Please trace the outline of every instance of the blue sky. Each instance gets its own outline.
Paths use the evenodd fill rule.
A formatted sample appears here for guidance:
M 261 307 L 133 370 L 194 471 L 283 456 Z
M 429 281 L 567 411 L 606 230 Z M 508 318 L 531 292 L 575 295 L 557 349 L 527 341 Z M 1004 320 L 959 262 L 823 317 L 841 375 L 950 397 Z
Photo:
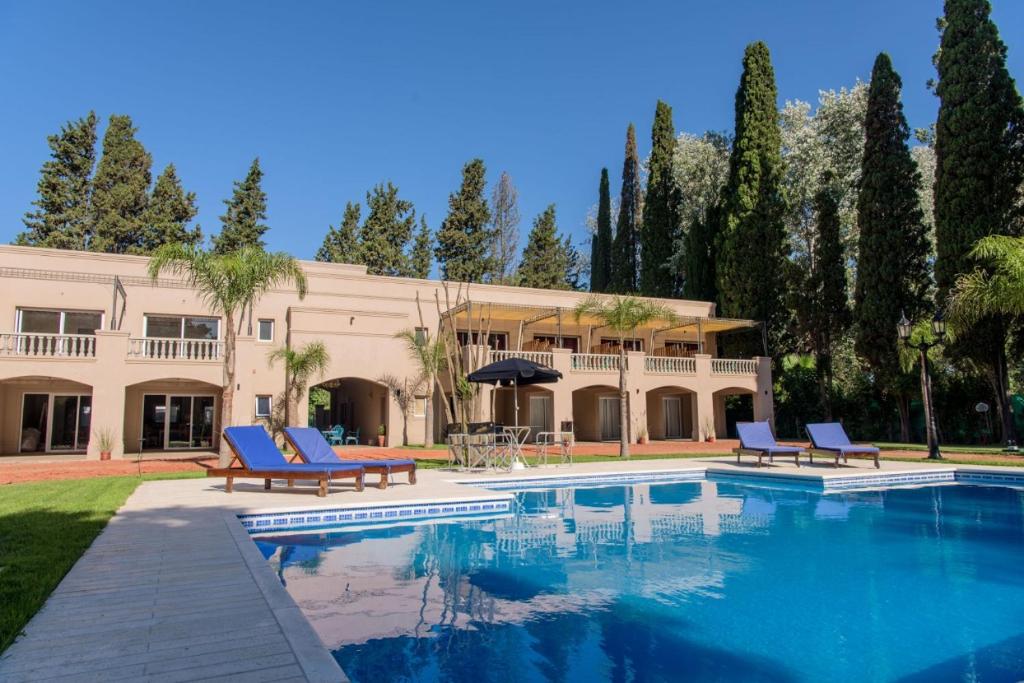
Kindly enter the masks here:
M 745 43 L 764 39 L 772 52 L 781 99 L 816 100 L 818 89 L 837 88 L 868 77 L 877 51 L 888 50 L 903 78 L 906 111 L 912 127 L 933 122 L 938 102 L 926 89 L 942 0 L 744 0 L 652 2 L 323 2 L 7 2 L 0 5 L 0 231 L 4 243 L 22 229 L 21 218 L 34 197 L 39 167 L 49 153 L 44 139 L 66 121 L 93 109 L 104 119 L 112 113 L 130 113 L 154 159 L 154 175 L 173 161 L 187 188 L 197 193 L 203 231 L 216 233 L 223 202 L 255 156 L 261 157 L 269 199 L 268 246 L 311 259 L 329 225 L 339 223 L 346 200 L 361 200 L 372 184 L 391 179 L 436 229 L 445 214 L 448 194 L 458 186 L 462 163 L 477 155 L 486 161 L 490 181 L 507 169 L 520 191 L 523 240 L 535 215 L 554 201 L 561 229 L 582 239 L 586 212 L 596 199 L 600 167 L 608 166 L 616 193 L 626 124 L 636 123 L 641 154 L 647 154 L 655 101 L 661 97 L 673 106 L 677 131 L 731 130 L 734 98 Z M 1024 79 L 1024 1 L 994 0 L 994 16 L 1009 47 L 1011 73 Z

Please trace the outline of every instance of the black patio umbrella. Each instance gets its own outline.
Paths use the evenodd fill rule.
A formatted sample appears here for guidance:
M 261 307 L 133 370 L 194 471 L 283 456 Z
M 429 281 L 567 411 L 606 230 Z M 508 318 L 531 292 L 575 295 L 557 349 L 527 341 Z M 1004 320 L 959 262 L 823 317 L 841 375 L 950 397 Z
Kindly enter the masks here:
M 562 373 L 546 366 L 525 359 L 512 357 L 486 365 L 469 374 L 467 378 L 470 382 L 497 385 L 513 386 L 515 401 L 515 426 L 518 427 L 518 386 L 546 383 L 554 383 L 562 378 Z M 492 420 L 493 418 L 493 399 L 492 401 Z

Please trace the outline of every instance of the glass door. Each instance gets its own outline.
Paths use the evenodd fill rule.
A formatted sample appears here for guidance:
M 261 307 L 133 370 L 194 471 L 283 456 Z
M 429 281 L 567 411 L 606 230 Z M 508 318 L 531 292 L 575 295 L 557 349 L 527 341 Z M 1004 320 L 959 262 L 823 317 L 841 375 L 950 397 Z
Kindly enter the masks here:
M 165 449 L 166 423 L 166 413 L 167 397 L 163 395 L 144 395 L 143 400 L 142 449 Z
M 214 396 L 194 396 L 192 406 L 192 419 L 191 448 L 212 448 L 214 428 Z
M 663 397 L 663 407 L 665 419 L 665 439 L 678 439 L 682 438 L 682 411 L 681 398 L 677 396 Z
M 46 449 L 46 444 L 50 394 L 27 393 L 23 395 L 22 420 L 20 438 L 20 453 L 43 453 Z
M 49 450 L 54 451 L 72 451 L 85 450 L 88 444 L 91 412 L 91 396 L 81 395 L 54 395 L 52 402 L 52 411 Z
M 167 448 L 174 449 L 187 448 L 191 446 L 192 400 L 192 396 L 169 396 L 169 407 L 167 413 Z
M 175 449 L 212 448 L 214 428 L 214 396 L 176 395 L 145 395 L 143 407 L 143 449 Z
M 620 439 L 621 434 L 620 415 L 620 399 L 616 396 L 601 396 L 599 399 L 599 416 L 601 440 L 606 441 L 616 440 Z

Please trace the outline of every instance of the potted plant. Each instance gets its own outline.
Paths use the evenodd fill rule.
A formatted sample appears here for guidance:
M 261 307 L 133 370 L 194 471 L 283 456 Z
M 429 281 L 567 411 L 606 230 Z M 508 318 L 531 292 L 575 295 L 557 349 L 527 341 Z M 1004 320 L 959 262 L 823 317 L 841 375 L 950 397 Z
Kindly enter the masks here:
M 710 443 L 714 443 L 716 441 L 716 437 L 714 423 L 713 419 L 709 417 L 705 422 L 705 438 L 706 442 Z
M 378 426 L 377 433 L 377 442 L 379 447 L 384 447 L 386 444 L 386 427 L 383 423 Z
M 646 424 L 639 426 L 637 434 L 637 443 L 641 445 L 648 443 L 649 436 L 648 431 Z
M 94 431 L 94 438 L 96 439 L 97 447 L 100 453 L 100 460 L 106 461 L 111 459 L 111 455 L 115 442 L 115 438 L 112 430 L 108 428 L 102 428 Z

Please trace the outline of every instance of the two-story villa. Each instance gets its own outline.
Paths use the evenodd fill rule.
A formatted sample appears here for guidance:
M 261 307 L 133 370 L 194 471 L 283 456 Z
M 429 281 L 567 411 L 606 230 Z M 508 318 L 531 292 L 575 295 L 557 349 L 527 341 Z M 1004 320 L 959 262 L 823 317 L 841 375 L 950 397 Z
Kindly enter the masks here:
M 114 435 L 113 457 L 149 451 L 210 450 L 218 447 L 220 395 L 223 379 L 223 324 L 184 282 L 168 277 L 150 280 L 145 258 L 0 245 L 0 454 L 84 453 L 98 458 L 97 433 Z M 394 444 L 402 437 L 403 420 L 394 397 L 379 381 L 385 374 L 412 381 L 419 373 L 397 332 L 422 326 L 436 331 L 442 315 L 450 317 L 476 362 L 520 355 L 560 370 L 564 378 L 556 384 L 520 388 L 518 422 L 543 432 L 571 421 L 578 441 L 619 439 L 618 339 L 595 320 L 576 320 L 572 310 L 587 294 L 490 285 L 463 286 L 458 300 L 454 283 L 446 296 L 441 282 L 368 275 L 362 266 L 302 262 L 310 288 L 302 301 L 291 287 L 266 294 L 240 324 L 233 424 L 247 424 L 268 419 L 286 384 L 283 367 L 267 362 L 271 349 L 323 340 L 330 355 L 330 368 L 315 384 L 328 392 L 330 404 L 312 413 L 322 426 L 339 424 L 365 444 L 375 439 L 381 423 Z M 726 433 L 726 397 L 744 394 L 753 419 L 772 418 L 770 359 L 718 358 L 718 337 L 725 333 L 757 334 L 757 322 L 717 318 L 713 303 L 663 299 L 680 316 L 676 324 L 656 323 L 638 330 L 626 341 L 630 427 L 635 439 L 645 428 L 651 439 L 698 439 Z M 423 443 L 426 400 L 418 396 L 408 413 L 408 442 Z M 494 397 L 495 420 L 508 423 L 515 419 L 511 389 L 501 388 Z M 438 442 L 444 433 L 444 396 L 437 394 L 433 412 Z M 290 422 L 308 423 L 308 391 Z M 484 318 L 489 334 L 479 333 Z

